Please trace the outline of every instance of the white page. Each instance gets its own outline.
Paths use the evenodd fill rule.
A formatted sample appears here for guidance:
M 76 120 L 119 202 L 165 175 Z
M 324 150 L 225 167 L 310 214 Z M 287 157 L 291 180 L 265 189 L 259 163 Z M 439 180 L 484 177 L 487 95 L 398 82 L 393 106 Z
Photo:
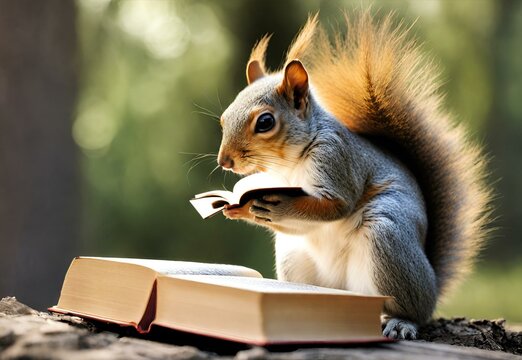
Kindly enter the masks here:
M 239 202 L 241 195 L 251 190 L 258 189 L 281 188 L 290 187 L 289 183 L 282 178 L 271 174 L 261 172 L 246 177 L 241 179 L 234 185 L 233 192 L 236 198 L 236 202 Z
M 81 256 L 80 259 L 91 259 L 117 262 L 133 264 L 146 267 L 165 275 L 198 275 L 209 276 L 213 275 L 226 276 L 257 277 L 263 277 L 260 273 L 253 269 L 238 265 L 194 262 L 185 261 L 169 260 L 144 259 L 130 258 L 96 257 L 87 257 Z

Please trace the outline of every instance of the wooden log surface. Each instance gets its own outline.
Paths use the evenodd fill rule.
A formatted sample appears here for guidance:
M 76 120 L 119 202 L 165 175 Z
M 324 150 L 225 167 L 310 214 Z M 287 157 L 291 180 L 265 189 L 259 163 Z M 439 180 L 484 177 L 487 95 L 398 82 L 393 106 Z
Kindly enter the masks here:
M 0 300 L 0 359 L 130 359 L 241 359 L 245 360 L 264 359 L 299 360 L 304 359 L 387 359 L 392 360 L 429 359 L 522 359 L 522 332 L 507 332 L 502 321 L 471 321 L 463 319 L 435 320 L 421 330 L 421 338 L 437 342 L 419 341 L 407 341 L 369 346 L 341 348 L 303 348 L 290 351 L 269 350 L 257 347 L 249 348 L 233 353 L 217 353 L 211 349 L 200 350 L 197 343 L 193 346 L 182 346 L 125 336 L 114 332 L 105 331 L 93 324 L 74 316 L 58 315 L 38 312 L 20 303 L 11 297 Z M 476 347 L 457 346 L 451 344 L 467 345 Z

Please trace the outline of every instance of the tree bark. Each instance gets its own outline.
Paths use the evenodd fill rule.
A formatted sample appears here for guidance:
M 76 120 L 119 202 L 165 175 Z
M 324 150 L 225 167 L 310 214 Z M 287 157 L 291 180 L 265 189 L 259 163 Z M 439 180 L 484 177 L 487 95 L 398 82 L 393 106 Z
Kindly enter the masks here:
M 33 1 L 29 0 L 0 0 L 0 295 L 16 294 L 19 298 L 31 306 L 40 309 L 53 305 L 57 299 L 64 274 L 74 252 L 77 227 L 77 156 L 70 132 L 76 94 L 76 64 L 75 60 L 76 42 L 75 17 L 76 11 L 74 1 L 66 0 Z

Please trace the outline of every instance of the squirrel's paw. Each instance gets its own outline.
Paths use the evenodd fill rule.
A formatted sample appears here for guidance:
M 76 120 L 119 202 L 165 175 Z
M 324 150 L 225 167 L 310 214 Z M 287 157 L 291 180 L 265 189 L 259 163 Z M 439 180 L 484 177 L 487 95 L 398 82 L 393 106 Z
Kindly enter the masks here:
M 252 217 L 249 212 L 248 210 L 248 206 L 237 207 L 237 206 L 234 207 L 226 204 L 223 210 L 223 213 L 226 218 L 235 220 L 242 219 L 247 219 Z
M 259 199 L 255 199 L 252 204 L 249 211 L 259 222 L 278 222 L 289 215 L 291 207 L 290 201 L 292 201 L 292 197 L 280 194 L 273 194 L 269 195 L 266 195 Z
M 417 325 L 411 321 L 395 318 L 389 318 L 384 325 L 383 335 L 389 338 L 396 339 L 405 339 L 412 340 L 416 339 L 417 335 Z

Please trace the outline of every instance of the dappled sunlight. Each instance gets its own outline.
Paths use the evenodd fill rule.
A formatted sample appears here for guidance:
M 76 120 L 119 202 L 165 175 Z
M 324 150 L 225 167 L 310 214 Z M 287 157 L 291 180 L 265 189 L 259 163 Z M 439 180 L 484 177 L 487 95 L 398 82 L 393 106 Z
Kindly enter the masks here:
M 129 35 L 141 41 L 150 52 L 152 56 L 159 58 L 175 58 L 183 55 L 187 48 L 190 40 L 190 35 L 189 30 L 185 24 L 176 14 L 171 2 L 161 1 L 136 0 L 122 2 L 118 14 L 117 22 L 122 29 Z
M 113 114 L 112 109 L 107 104 L 100 100 L 85 100 L 82 106 L 83 108 L 79 110 L 79 114 L 73 125 L 73 137 L 78 145 L 89 153 L 92 151 L 98 153 L 108 147 L 114 138 L 118 129 L 118 118 Z
M 442 2 L 438 0 L 424 1 L 413 0 L 409 0 L 409 5 L 411 6 L 412 12 L 420 16 L 429 18 L 439 16 L 442 10 Z

